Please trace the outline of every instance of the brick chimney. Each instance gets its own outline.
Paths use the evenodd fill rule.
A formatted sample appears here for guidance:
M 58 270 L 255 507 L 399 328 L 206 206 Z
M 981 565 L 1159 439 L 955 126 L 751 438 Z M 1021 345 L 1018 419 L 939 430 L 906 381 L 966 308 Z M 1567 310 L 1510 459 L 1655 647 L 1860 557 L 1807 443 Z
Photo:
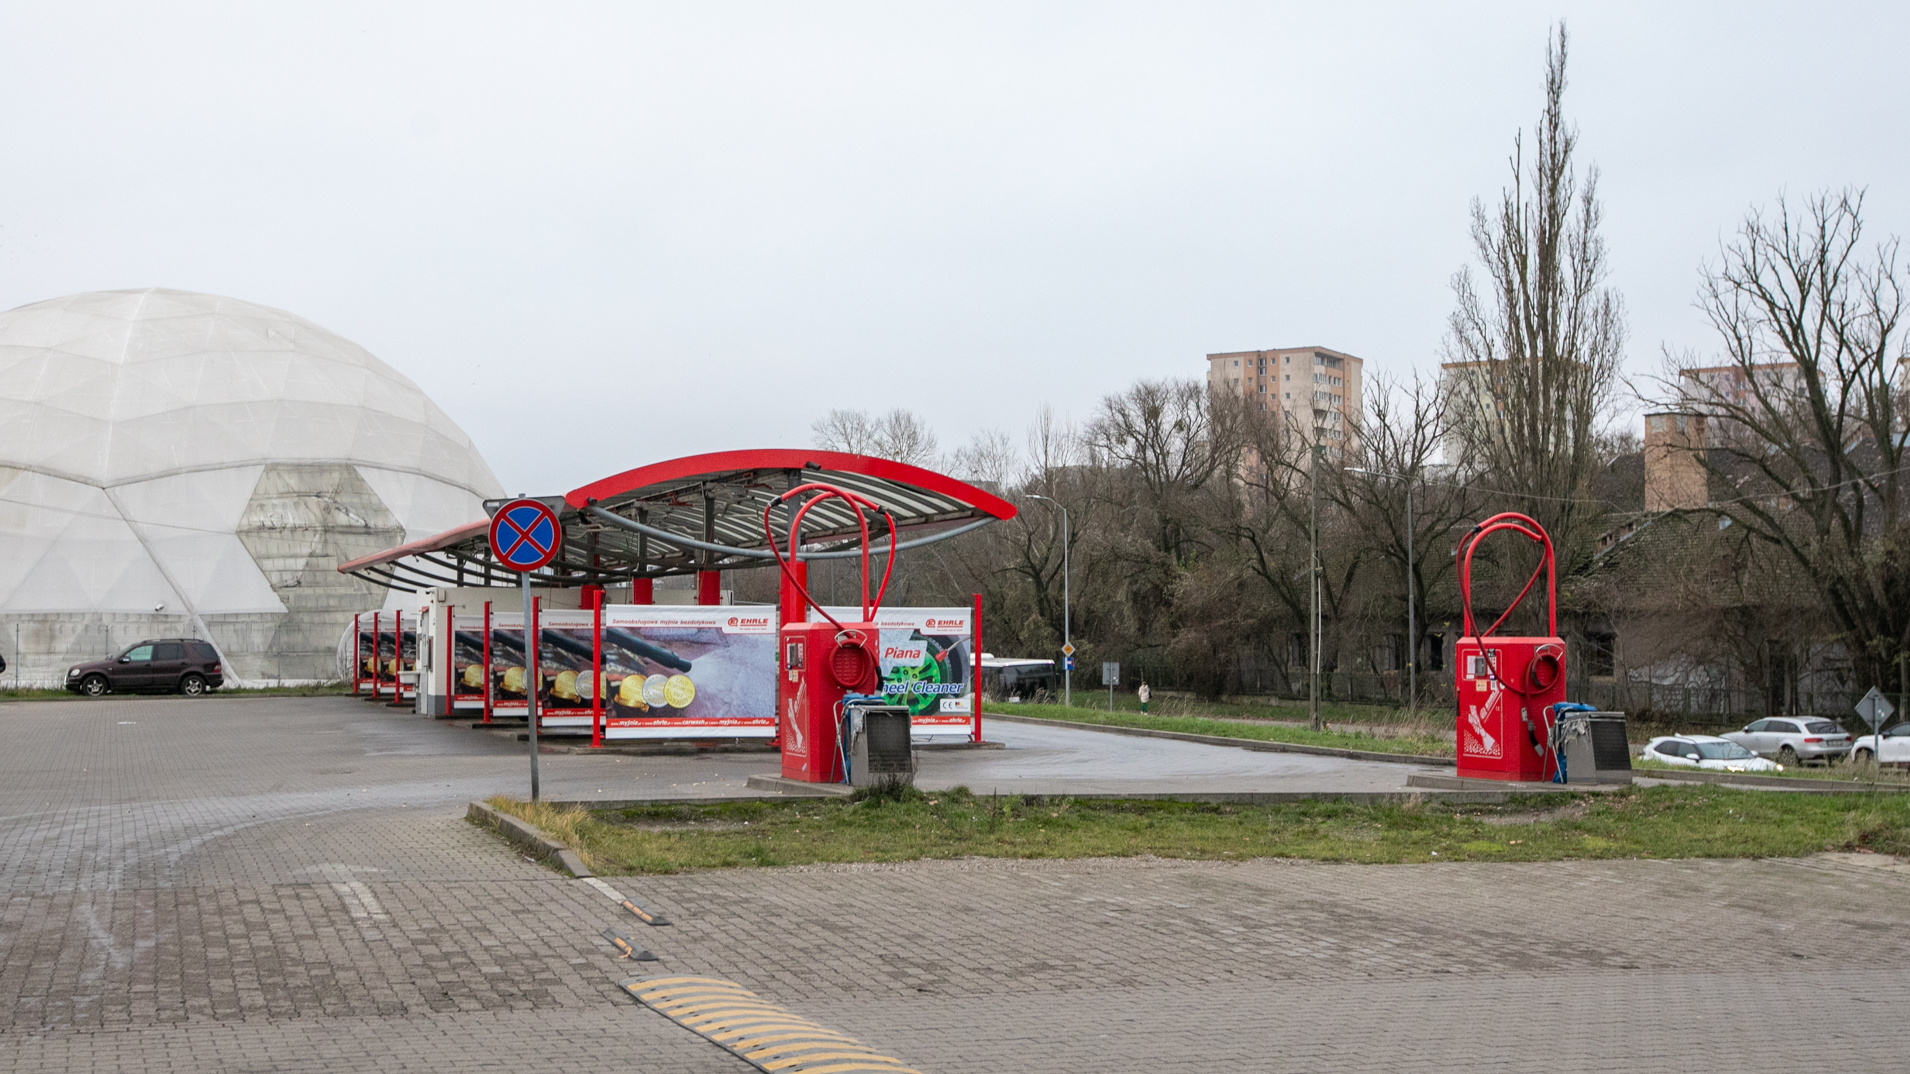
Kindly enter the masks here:
M 1644 499 L 1647 512 L 1701 507 L 1708 502 L 1708 480 L 1699 454 L 1705 447 L 1705 418 L 1700 415 L 1666 411 L 1646 414 L 1643 454 L 1645 480 Z

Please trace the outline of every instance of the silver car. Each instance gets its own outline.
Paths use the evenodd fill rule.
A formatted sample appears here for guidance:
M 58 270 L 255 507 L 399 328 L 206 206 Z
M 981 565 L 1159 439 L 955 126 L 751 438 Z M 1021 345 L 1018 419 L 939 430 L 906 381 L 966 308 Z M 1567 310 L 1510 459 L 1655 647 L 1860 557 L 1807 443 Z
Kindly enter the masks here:
M 1837 722 L 1815 717 L 1786 717 L 1756 720 L 1741 730 L 1720 735 L 1764 757 L 1771 757 L 1786 765 L 1795 765 L 1803 761 L 1829 761 L 1846 757 L 1852 749 L 1851 737 Z

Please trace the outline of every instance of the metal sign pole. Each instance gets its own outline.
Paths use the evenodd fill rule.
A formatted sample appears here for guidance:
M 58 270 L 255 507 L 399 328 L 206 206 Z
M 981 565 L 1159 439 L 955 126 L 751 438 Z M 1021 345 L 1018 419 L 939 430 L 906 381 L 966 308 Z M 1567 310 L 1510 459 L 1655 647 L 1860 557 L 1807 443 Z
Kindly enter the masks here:
M 525 688 L 526 692 L 531 788 L 530 801 L 538 802 L 540 793 L 538 758 L 538 721 L 537 700 L 539 665 L 533 618 L 533 608 L 529 572 L 521 572 L 520 576 L 522 595 L 526 666 Z
M 550 563 L 557 555 L 563 540 L 562 523 L 554 508 L 546 502 L 521 497 L 497 507 L 490 524 L 489 541 L 498 562 L 520 573 L 524 634 L 526 711 L 531 772 L 531 802 L 540 799 L 538 694 L 540 675 L 537 614 L 539 602 L 532 597 L 530 574 Z

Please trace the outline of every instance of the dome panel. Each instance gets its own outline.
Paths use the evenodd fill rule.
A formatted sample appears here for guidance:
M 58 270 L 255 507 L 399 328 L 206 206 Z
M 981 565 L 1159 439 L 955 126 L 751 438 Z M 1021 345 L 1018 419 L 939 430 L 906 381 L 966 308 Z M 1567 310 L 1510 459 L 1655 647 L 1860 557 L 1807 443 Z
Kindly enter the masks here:
M 230 298 L 162 289 L 72 295 L 0 313 L 0 539 L 10 554 L 0 561 L 0 614 L 22 627 L 22 652 L 5 651 L 10 664 L 54 682 L 72 660 L 106 655 L 65 650 L 149 626 L 156 636 L 187 629 L 219 642 L 240 677 L 330 665 L 332 641 L 353 612 L 383 606 L 388 594 L 336 573 L 336 563 L 482 516 L 481 501 L 502 491 L 468 437 L 410 380 L 356 344 L 292 314 Z M 324 649 L 323 659 L 287 649 L 308 643 Z M 10 648 L 12 631 L 0 629 L 0 651 Z
M 0 379 L 0 404 L 38 405 L 113 422 L 140 421 L 179 411 L 195 419 L 171 428 L 191 442 L 156 466 L 145 464 L 146 443 L 122 451 L 116 429 L 103 432 L 104 450 L 78 475 L 106 484 L 125 483 L 178 467 L 188 455 L 215 463 L 249 439 L 207 445 L 203 439 L 219 440 L 213 416 L 199 413 L 207 408 L 295 401 L 329 413 L 330 422 L 369 411 L 392 419 L 376 428 L 402 430 L 403 445 L 360 437 L 349 440 L 345 461 L 375 463 L 415 449 L 417 436 L 430 439 L 432 457 L 464 460 L 458 481 L 487 496 L 497 483 L 462 431 L 407 378 L 355 344 L 291 314 L 229 298 L 162 289 L 69 296 L 0 313 L 0 360 L 16 374 Z M 34 443 L 0 434 L 0 463 L 43 465 Z M 256 462 L 255 454 L 234 461 Z

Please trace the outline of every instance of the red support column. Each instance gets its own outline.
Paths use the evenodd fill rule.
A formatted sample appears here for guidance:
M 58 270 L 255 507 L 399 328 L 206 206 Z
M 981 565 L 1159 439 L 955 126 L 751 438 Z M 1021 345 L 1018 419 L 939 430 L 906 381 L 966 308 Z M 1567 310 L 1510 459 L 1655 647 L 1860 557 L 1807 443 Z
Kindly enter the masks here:
M 457 678 L 455 662 L 456 650 L 455 615 L 455 604 L 446 604 L 445 635 L 444 635 L 447 658 L 445 662 L 446 688 L 446 718 L 454 717 L 456 712 L 456 694 Z
M 973 656 L 972 705 L 972 724 L 971 741 L 976 744 L 982 743 L 982 595 L 976 592 L 973 596 L 972 643 Z
M 592 722 L 592 748 L 601 748 L 603 744 L 603 700 L 604 686 L 602 670 L 602 592 L 600 588 L 595 595 L 593 606 L 593 661 L 591 674 Z
M 632 603 L 638 605 L 649 605 L 654 604 L 654 580 L 650 578 L 639 578 L 632 581 Z
M 580 608 L 587 610 L 599 607 L 603 602 L 605 590 L 602 586 L 594 585 L 585 585 L 580 587 Z
M 493 708 L 492 669 L 492 602 L 484 602 L 483 622 L 483 670 L 484 686 L 482 723 L 492 723 Z
M 362 679 L 363 665 L 360 614 L 354 614 L 353 625 L 353 664 L 352 683 L 354 695 L 358 694 Z
M 698 571 L 697 576 L 697 605 L 708 606 L 720 605 L 721 596 L 720 588 L 721 573 L 717 571 Z
M 789 564 L 790 574 L 779 572 L 779 612 L 778 631 L 779 643 L 777 648 L 776 665 L 778 677 L 778 698 L 782 697 L 780 682 L 789 669 L 785 665 L 788 647 L 780 643 L 780 629 L 786 625 L 807 621 L 807 601 L 801 590 L 807 586 L 807 562 L 796 560 Z M 777 717 L 775 745 L 780 751 L 782 744 L 782 732 L 785 721 L 779 710 Z M 791 582 L 790 573 L 794 575 L 795 582 Z
M 374 612 L 372 628 L 372 687 L 371 696 L 374 701 L 379 697 L 380 685 L 382 638 L 380 628 L 381 612 Z
M 792 564 L 791 572 L 794 576 L 794 582 L 787 574 L 780 577 L 779 626 L 806 621 L 807 602 L 798 586 L 807 587 L 807 562 L 799 560 Z
M 395 610 L 393 623 L 394 655 L 392 663 L 392 678 L 393 696 L 389 706 L 398 707 L 402 701 L 402 683 L 399 675 L 403 671 L 402 648 L 402 610 Z

